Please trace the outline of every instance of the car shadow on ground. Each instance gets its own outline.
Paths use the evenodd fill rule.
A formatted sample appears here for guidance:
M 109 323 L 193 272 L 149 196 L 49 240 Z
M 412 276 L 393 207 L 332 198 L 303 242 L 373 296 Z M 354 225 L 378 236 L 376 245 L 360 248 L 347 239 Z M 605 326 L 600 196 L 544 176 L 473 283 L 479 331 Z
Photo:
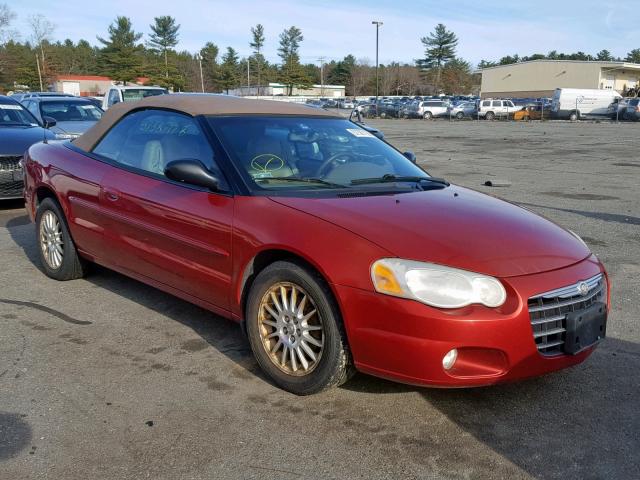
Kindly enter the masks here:
M 606 339 L 586 362 L 576 367 L 542 377 L 516 383 L 476 389 L 431 389 L 403 385 L 361 374 L 357 375 L 341 388 L 359 393 L 375 395 L 416 393 L 463 430 L 529 475 L 538 478 L 636 478 L 640 467 L 640 420 L 638 399 L 640 395 L 640 345 L 611 337 Z M 247 372 L 247 378 L 255 376 L 269 382 L 259 369 L 252 355 L 248 342 L 237 324 L 147 285 L 96 265 L 86 279 L 93 284 L 187 326 L 209 344 Z M 480 470 L 491 469 L 494 460 L 483 458 L 462 439 L 457 443 L 446 434 L 438 435 L 436 425 L 406 451 L 415 447 L 416 456 L 425 456 L 425 448 L 437 448 L 442 461 L 453 461 L 460 465 L 476 465 Z M 11 236 L 35 265 L 40 268 L 34 234 L 18 217 L 7 225 Z M 448 444 L 434 446 L 445 440 Z
M 640 345 L 610 337 L 605 340 L 583 364 L 566 370 L 519 382 L 483 388 L 463 389 L 427 389 L 415 388 L 365 376 L 358 376 L 344 388 L 369 393 L 390 394 L 415 390 L 429 403 L 462 429 L 531 476 L 542 479 L 637 478 L 640 467 L 640 402 Z M 483 461 L 473 449 L 460 448 L 467 442 L 461 441 L 459 445 L 453 444 L 444 449 L 451 458 L 464 465 L 477 465 L 480 471 Z M 490 468 L 490 461 L 486 459 L 485 467 Z

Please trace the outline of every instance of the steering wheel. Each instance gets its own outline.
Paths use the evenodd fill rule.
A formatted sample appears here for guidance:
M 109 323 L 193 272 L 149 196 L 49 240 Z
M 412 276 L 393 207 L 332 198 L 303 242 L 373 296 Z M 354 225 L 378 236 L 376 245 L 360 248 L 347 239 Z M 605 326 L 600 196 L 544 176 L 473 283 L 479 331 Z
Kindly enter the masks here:
M 343 152 L 339 152 L 331 156 L 320 165 L 316 171 L 315 176 L 321 178 L 328 173 L 334 168 L 334 164 L 340 162 L 344 163 L 354 158 L 352 154 Z

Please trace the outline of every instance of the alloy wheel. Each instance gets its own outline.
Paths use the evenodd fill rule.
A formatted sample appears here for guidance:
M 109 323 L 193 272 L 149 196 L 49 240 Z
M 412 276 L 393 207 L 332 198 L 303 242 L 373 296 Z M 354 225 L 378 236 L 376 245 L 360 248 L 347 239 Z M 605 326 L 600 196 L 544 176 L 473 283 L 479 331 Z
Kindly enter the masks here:
M 324 347 L 324 328 L 322 318 L 312 297 L 298 285 L 290 282 L 277 282 L 268 289 L 263 296 L 259 306 L 258 323 L 262 345 L 272 363 L 285 373 L 294 376 L 303 376 L 312 372 L 317 366 L 321 358 Z
M 59 221 L 56 215 L 48 209 L 42 216 L 40 223 L 40 246 L 45 260 L 49 267 L 55 270 L 59 268 L 62 264 L 64 252 L 64 243 L 62 237 L 62 229 Z

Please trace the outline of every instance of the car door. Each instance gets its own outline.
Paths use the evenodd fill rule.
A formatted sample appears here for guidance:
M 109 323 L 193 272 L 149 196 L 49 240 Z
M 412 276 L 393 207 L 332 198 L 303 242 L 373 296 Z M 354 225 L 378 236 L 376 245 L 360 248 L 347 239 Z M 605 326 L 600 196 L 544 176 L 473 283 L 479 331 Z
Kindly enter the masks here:
M 176 112 L 151 109 L 130 113 L 114 126 L 94 149 L 93 153 L 111 161 L 113 166 L 102 182 L 101 204 L 109 222 L 109 227 L 105 234 L 110 262 L 116 268 L 162 284 L 202 300 L 221 309 L 228 310 L 231 272 L 231 233 L 233 213 L 233 197 L 214 158 L 222 153 L 211 145 L 194 118 Z M 199 160 L 220 179 L 220 191 L 214 192 L 170 180 L 164 176 L 164 168 L 169 161 L 189 158 Z

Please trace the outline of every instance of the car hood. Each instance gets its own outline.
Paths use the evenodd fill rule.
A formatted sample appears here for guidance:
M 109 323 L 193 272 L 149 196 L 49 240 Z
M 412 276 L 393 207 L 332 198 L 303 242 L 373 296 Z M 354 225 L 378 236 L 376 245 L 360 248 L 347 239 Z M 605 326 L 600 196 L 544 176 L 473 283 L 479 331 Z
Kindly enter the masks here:
M 21 126 L 19 127 L 0 127 L 0 155 L 21 155 L 33 144 L 42 141 L 44 138 L 51 139 L 55 136 L 49 131 L 37 126 Z
M 444 189 L 402 194 L 343 198 L 325 198 L 271 197 L 273 201 L 310 214 L 347 229 L 375 243 L 397 257 L 446 265 L 499 277 L 508 277 L 535 273 L 557 269 L 579 262 L 591 254 L 586 246 L 570 233 L 552 222 L 516 205 L 462 187 L 452 186 Z M 340 248 L 331 245 L 327 238 L 328 248 Z
M 77 134 L 81 134 L 96 124 L 96 122 L 90 121 L 60 121 L 62 122 L 57 122 L 55 126 L 50 129 L 56 133 Z

